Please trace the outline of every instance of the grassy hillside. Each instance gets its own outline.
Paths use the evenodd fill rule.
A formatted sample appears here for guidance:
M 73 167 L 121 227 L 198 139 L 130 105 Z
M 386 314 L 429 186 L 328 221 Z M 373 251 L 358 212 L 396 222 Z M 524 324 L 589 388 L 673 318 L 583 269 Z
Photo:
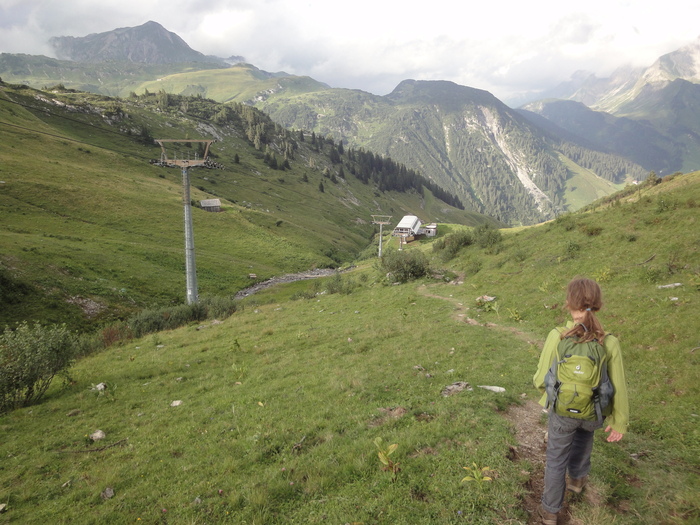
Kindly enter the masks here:
M 308 77 L 300 77 L 281 74 L 276 75 L 264 72 L 248 64 L 238 64 L 225 69 L 214 69 L 202 71 L 190 71 L 165 76 L 156 80 L 151 80 L 136 86 L 131 86 L 131 91 L 142 93 L 147 90 L 153 92 L 164 90 L 169 93 L 187 95 L 200 95 L 221 102 L 256 102 L 280 90 L 286 93 L 305 93 L 327 88 L 326 86 Z M 121 92 L 121 96 L 127 96 L 128 92 Z
M 559 155 L 560 160 L 567 170 L 570 176 L 567 178 L 565 188 L 562 194 L 566 209 L 570 211 L 575 211 L 595 201 L 623 188 L 625 184 L 616 184 L 601 178 L 591 171 L 578 165 L 571 160 L 562 155 Z
M 43 403 L 1 416 L 0 502 L 7 505 L 0 522 L 103 523 L 389 523 L 528 523 L 541 471 L 543 419 L 531 402 L 538 397 L 530 383 L 546 332 L 566 319 L 562 307 L 566 283 L 575 275 L 593 276 L 603 286 L 605 305 L 599 316 L 604 326 L 621 339 L 630 392 L 631 426 L 619 444 L 605 444 L 602 433 L 596 438 L 590 487 L 582 498 L 569 497 L 563 523 L 594 525 L 621 524 L 696 523 L 700 518 L 698 501 L 700 458 L 697 309 L 700 296 L 700 236 L 697 223 L 700 198 L 700 172 L 675 177 L 540 226 L 502 232 L 502 240 L 464 248 L 450 259 L 438 248 L 445 237 L 408 245 L 406 252 L 423 251 L 430 259 L 435 277 L 393 287 L 375 262 L 362 262 L 355 271 L 323 281 L 303 282 L 271 289 L 247 299 L 240 310 L 225 322 L 196 325 L 135 340 L 80 361 L 70 370 L 70 381 L 55 383 Z M 518 443 L 510 412 L 519 404 L 532 413 L 531 443 Z M 463 468 L 486 469 L 492 481 L 461 481 L 469 472 Z M 443 397 L 442 389 L 461 380 L 474 388 Z M 376 454 L 396 444 L 388 470 Z M 107 436 L 94 443 L 88 436 L 100 428 Z M 484 293 L 497 298 L 492 304 L 476 302 Z M 477 385 L 501 386 L 506 392 L 492 392 Z M 397 245 L 387 238 L 387 254 Z M 449 284 L 441 276 L 458 275 Z
M 489 219 L 453 208 L 423 192 L 379 192 L 374 184 L 364 184 L 351 175 L 346 157 L 335 165 L 329 158 L 330 145 L 314 146 L 296 141 L 292 149 L 290 135 L 252 108 L 248 111 L 267 142 L 257 150 L 247 137 L 243 124 L 234 120 L 217 124 L 201 115 L 221 108 L 198 97 L 183 98 L 169 106 L 153 96 L 120 100 L 82 93 L 47 93 L 5 86 L 0 93 L 0 180 L 0 275 L 2 312 L 0 324 L 26 319 L 40 319 L 83 328 L 107 322 L 146 306 L 176 304 L 184 301 L 184 245 L 180 169 L 156 167 L 149 162 L 160 157 L 161 151 L 151 138 L 218 138 L 211 151 L 223 170 L 191 169 L 192 201 L 216 197 L 223 201 L 223 213 L 208 213 L 195 206 L 193 216 L 200 295 L 229 295 L 250 284 L 248 274 L 255 273 L 259 279 L 317 267 L 335 267 L 351 261 L 373 241 L 376 227 L 371 224 L 373 212 L 392 216 L 396 222 L 408 212 L 430 221 L 476 224 Z M 289 170 L 272 169 L 265 156 L 285 159 L 285 147 L 289 148 Z M 194 158 L 197 148 L 171 149 L 167 155 Z M 345 166 L 346 178 L 339 177 L 340 166 Z
M 60 83 L 68 88 L 112 96 L 126 96 L 137 88 L 141 83 L 176 74 L 196 71 L 205 74 L 208 68 L 218 69 L 222 66 L 202 63 L 162 64 L 150 64 L 116 61 L 84 63 L 67 60 L 60 60 L 38 55 L 0 53 L 0 76 L 6 82 L 21 84 L 40 89 Z

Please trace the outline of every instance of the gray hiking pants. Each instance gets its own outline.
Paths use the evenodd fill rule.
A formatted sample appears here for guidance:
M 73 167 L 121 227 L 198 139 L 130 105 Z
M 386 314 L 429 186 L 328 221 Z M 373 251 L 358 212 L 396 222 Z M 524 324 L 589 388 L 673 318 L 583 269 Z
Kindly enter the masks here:
M 590 459 L 593 446 L 594 430 L 602 426 L 602 422 L 582 420 L 560 416 L 550 409 L 548 425 L 548 439 L 546 455 L 546 463 L 542 501 L 543 508 L 552 513 L 558 513 L 563 504 L 566 487 L 566 477 L 567 471 L 570 478 L 579 479 L 589 474 L 591 464 Z

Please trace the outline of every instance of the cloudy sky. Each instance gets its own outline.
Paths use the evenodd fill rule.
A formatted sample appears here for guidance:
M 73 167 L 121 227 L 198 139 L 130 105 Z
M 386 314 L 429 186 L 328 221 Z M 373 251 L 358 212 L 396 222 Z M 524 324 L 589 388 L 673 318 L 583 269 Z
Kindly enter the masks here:
M 334 87 L 356 88 L 384 96 L 403 79 L 447 80 L 490 91 L 504 101 L 522 93 L 548 88 L 568 79 L 578 70 L 588 70 L 603 78 L 621 65 L 649 66 L 659 57 L 700 38 L 700 3 L 683 0 L 588 0 L 582 3 L 557 0 L 534 0 L 527 2 L 512 0 L 431 0 L 420 2 L 401 0 L 354 0 L 350 2 L 332 2 L 317 0 L 0 0 L 0 52 L 52 55 L 46 43 L 51 36 L 82 36 L 155 21 L 184 39 L 194 50 L 222 57 L 239 55 L 263 70 L 310 76 Z

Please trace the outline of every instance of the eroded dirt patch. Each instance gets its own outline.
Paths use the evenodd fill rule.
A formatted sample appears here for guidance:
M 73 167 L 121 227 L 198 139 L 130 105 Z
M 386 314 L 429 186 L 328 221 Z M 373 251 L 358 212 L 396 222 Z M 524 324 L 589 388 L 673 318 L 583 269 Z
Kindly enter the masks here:
M 393 419 L 397 419 L 404 416 L 407 412 L 406 408 L 400 407 L 379 408 L 380 417 L 373 420 L 369 423 L 369 427 L 375 427 L 380 426 L 384 424 L 388 421 Z
M 546 455 L 546 419 L 543 415 L 543 409 L 535 400 L 529 399 L 521 405 L 513 405 L 505 412 L 505 417 L 513 426 L 518 445 L 510 448 L 508 455 L 510 460 L 522 466 L 522 475 L 527 478 L 525 486 L 526 491 L 523 500 L 523 509 L 529 514 L 528 525 L 540 524 L 537 514 L 537 508 L 540 502 L 543 490 Z M 418 292 L 425 297 L 446 300 L 454 306 L 452 319 L 461 323 L 506 331 L 531 345 L 541 346 L 544 342 L 514 327 L 503 326 L 493 323 L 483 323 L 469 316 L 471 308 L 466 306 L 462 300 L 451 296 L 447 297 L 431 293 L 429 285 L 418 286 Z M 596 506 L 601 504 L 601 497 L 590 483 L 582 495 L 574 495 L 568 493 L 558 519 L 558 525 L 586 525 L 578 520 L 572 518 L 569 508 L 569 500 L 574 502 L 582 498 L 590 504 Z M 454 281 L 455 285 L 463 284 L 463 275 Z
M 526 485 L 526 493 L 523 501 L 524 507 L 530 517 L 528 524 L 540 523 L 536 517 L 536 510 L 542 496 L 546 445 L 545 439 L 546 429 L 542 422 L 542 407 L 533 400 L 528 400 L 524 404 L 511 406 L 505 414 L 506 419 L 513 425 L 518 446 L 510 448 L 509 457 L 512 461 L 523 465 L 522 474 L 529 476 Z M 560 515 L 560 523 L 568 523 Z

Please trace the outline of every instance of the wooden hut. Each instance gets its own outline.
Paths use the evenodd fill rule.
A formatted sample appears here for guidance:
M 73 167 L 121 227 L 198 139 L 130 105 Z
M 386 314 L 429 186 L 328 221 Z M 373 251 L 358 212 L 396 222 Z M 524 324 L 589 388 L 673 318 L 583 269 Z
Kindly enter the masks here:
M 221 203 L 220 199 L 207 199 L 200 201 L 200 207 L 204 210 L 210 212 L 221 212 Z

